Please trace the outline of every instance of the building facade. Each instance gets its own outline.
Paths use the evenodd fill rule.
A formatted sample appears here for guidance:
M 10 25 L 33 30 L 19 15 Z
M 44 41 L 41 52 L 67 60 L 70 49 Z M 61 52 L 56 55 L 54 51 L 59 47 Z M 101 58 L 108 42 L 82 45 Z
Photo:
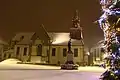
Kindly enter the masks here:
M 66 62 L 67 58 L 68 44 L 68 42 L 70 38 L 69 37 L 69 33 L 50 33 L 48 34 L 54 36 L 52 37 L 53 41 L 51 44 L 50 51 L 50 64 L 64 64 Z M 72 51 L 74 55 L 74 58 L 73 59 L 74 63 L 80 64 L 79 65 L 83 63 L 84 59 L 84 44 L 82 40 L 72 40 Z
M 27 33 L 20 33 L 16 34 L 16 35 L 13 39 L 13 41 L 17 41 L 17 42 L 14 47 L 14 57 L 24 62 L 39 63 L 44 63 L 42 62 L 46 63 L 48 59 L 46 58 L 48 58 L 47 54 L 48 54 L 46 51 L 48 47 L 49 46 L 45 45 L 44 40 L 40 39 L 40 35 L 36 35 L 38 34 L 34 32 L 32 33 L 33 32 L 29 33 L 31 32 Z
M 92 47 L 90 51 L 92 55 L 93 64 L 96 65 L 97 65 L 103 62 L 104 58 L 104 51 L 103 46 L 104 40 L 100 40 L 102 41 L 99 41 L 96 45 Z
M 49 44 L 45 44 L 45 41 L 40 38 L 36 33 L 32 32 L 27 33 L 26 31 L 26 33 L 20 32 L 22 33 L 17 33 L 15 37 L 13 37 L 12 41 L 11 39 L 11 43 L 12 47 L 6 51 L 5 50 L 3 56 L 3 60 L 6 59 L 11 58 L 15 58 L 20 60 L 25 63 L 25 62 L 34 63 L 40 63 L 55 64 L 55 65 L 58 64 L 64 64 L 66 62 L 67 58 L 68 45 L 69 37 L 69 33 L 48 33 L 50 38 L 51 38 L 51 40 Z M 84 44 L 82 40 L 72 40 L 72 51 L 74 54 L 74 62 L 80 65 L 83 63 L 84 59 Z M 15 43 L 14 45 L 12 44 Z M 48 41 L 49 43 L 49 40 Z

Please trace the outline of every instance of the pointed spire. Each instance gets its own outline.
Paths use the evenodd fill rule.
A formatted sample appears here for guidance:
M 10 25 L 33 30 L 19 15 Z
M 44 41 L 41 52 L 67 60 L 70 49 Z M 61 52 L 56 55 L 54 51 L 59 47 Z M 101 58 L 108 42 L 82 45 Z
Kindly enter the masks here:
M 79 12 L 80 11 L 76 10 L 74 16 L 72 20 L 73 24 L 72 26 L 76 28 L 79 27 L 80 27 L 80 23 Z
M 80 11 L 76 10 L 74 16 L 74 18 L 79 19 L 79 12 Z
M 78 10 L 76 10 L 73 18 L 72 21 L 73 25 L 72 23 L 72 28 L 70 28 L 70 38 L 73 39 L 79 40 L 83 40 L 83 38 L 82 27 L 80 25 L 80 21 L 79 14 Z

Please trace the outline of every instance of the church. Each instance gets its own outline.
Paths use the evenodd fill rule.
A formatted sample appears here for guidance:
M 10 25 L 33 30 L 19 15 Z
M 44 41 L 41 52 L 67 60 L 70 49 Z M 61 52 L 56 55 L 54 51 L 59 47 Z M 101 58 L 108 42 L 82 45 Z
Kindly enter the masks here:
M 42 24 L 41 30 L 38 32 L 20 32 L 15 35 L 11 40 L 9 48 L 9 51 L 8 51 L 4 52 L 3 51 L 2 57 L 3 61 L 5 59 L 12 58 L 16 58 L 20 60 L 24 63 L 32 63 L 49 64 L 55 64 L 53 65 L 63 64 L 65 63 L 67 59 L 68 44 L 69 38 L 70 40 L 70 35 L 73 35 L 75 34 L 66 33 L 60 32 L 47 32 L 43 26 Z M 73 59 L 74 63 L 76 63 L 80 65 L 82 65 L 85 60 L 84 59 L 85 56 L 84 51 L 84 44 L 83 39 L 77 40 L 74 39 L 74 36 L 73 36 L 72 41 L 72 47 L 71 49 L 74 55 L 73 54 L 74 58 Z M 80 25 L 80 21 L 78 13 L 78 11 L 77 10 L 73 18 L 72 23 L 72 27 L 77 27 L 78 25 L 81 29 Z M 9 57 L 4 55 L 9 55 L 7 54 L 12 55 Z M 78 35 L 82 36 L 82 30 L 80 35 L 79 33 Z M 9 54 L 9 52 L 10 51 L 13 52 Z M 74 33 L 73 31 L 72 33 Z

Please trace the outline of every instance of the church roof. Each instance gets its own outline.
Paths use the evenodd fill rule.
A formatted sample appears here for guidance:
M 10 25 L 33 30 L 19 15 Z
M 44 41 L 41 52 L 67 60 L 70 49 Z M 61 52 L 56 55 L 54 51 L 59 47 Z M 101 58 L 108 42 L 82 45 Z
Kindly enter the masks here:
M 68 45 L 68 42 L 70 38 L 69 35 L 69 33 L 56 32 L 58 33 L 50 32 L 52 33 L 48 33 L 50 37 L 52 40 L 52 45 Z M 75 46 L 79 45 L 83 45 L 83 43 L 84 45 L 83 40 L 76 40 L 72 39 L 72 41 L 71 39 L 72 45 L 77 45 Z
M 16 41 L 20 41 L 16 44 L 30 44 L 32 38 L 35 33 L 36 32 L 19 32 L 21 33 L 17 33 L 15 37 L 11 40 Z
M 2 40 L 0 40 L 0 44 L 4 45 L 8 45 L 8 43 Z

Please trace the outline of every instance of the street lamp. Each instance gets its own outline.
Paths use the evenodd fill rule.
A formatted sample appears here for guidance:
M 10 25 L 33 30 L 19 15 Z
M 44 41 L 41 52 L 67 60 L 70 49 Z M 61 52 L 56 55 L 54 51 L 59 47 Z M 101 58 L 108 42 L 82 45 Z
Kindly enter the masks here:
M 90 52 L 85 53 L 88 55 L 90 55 Z

